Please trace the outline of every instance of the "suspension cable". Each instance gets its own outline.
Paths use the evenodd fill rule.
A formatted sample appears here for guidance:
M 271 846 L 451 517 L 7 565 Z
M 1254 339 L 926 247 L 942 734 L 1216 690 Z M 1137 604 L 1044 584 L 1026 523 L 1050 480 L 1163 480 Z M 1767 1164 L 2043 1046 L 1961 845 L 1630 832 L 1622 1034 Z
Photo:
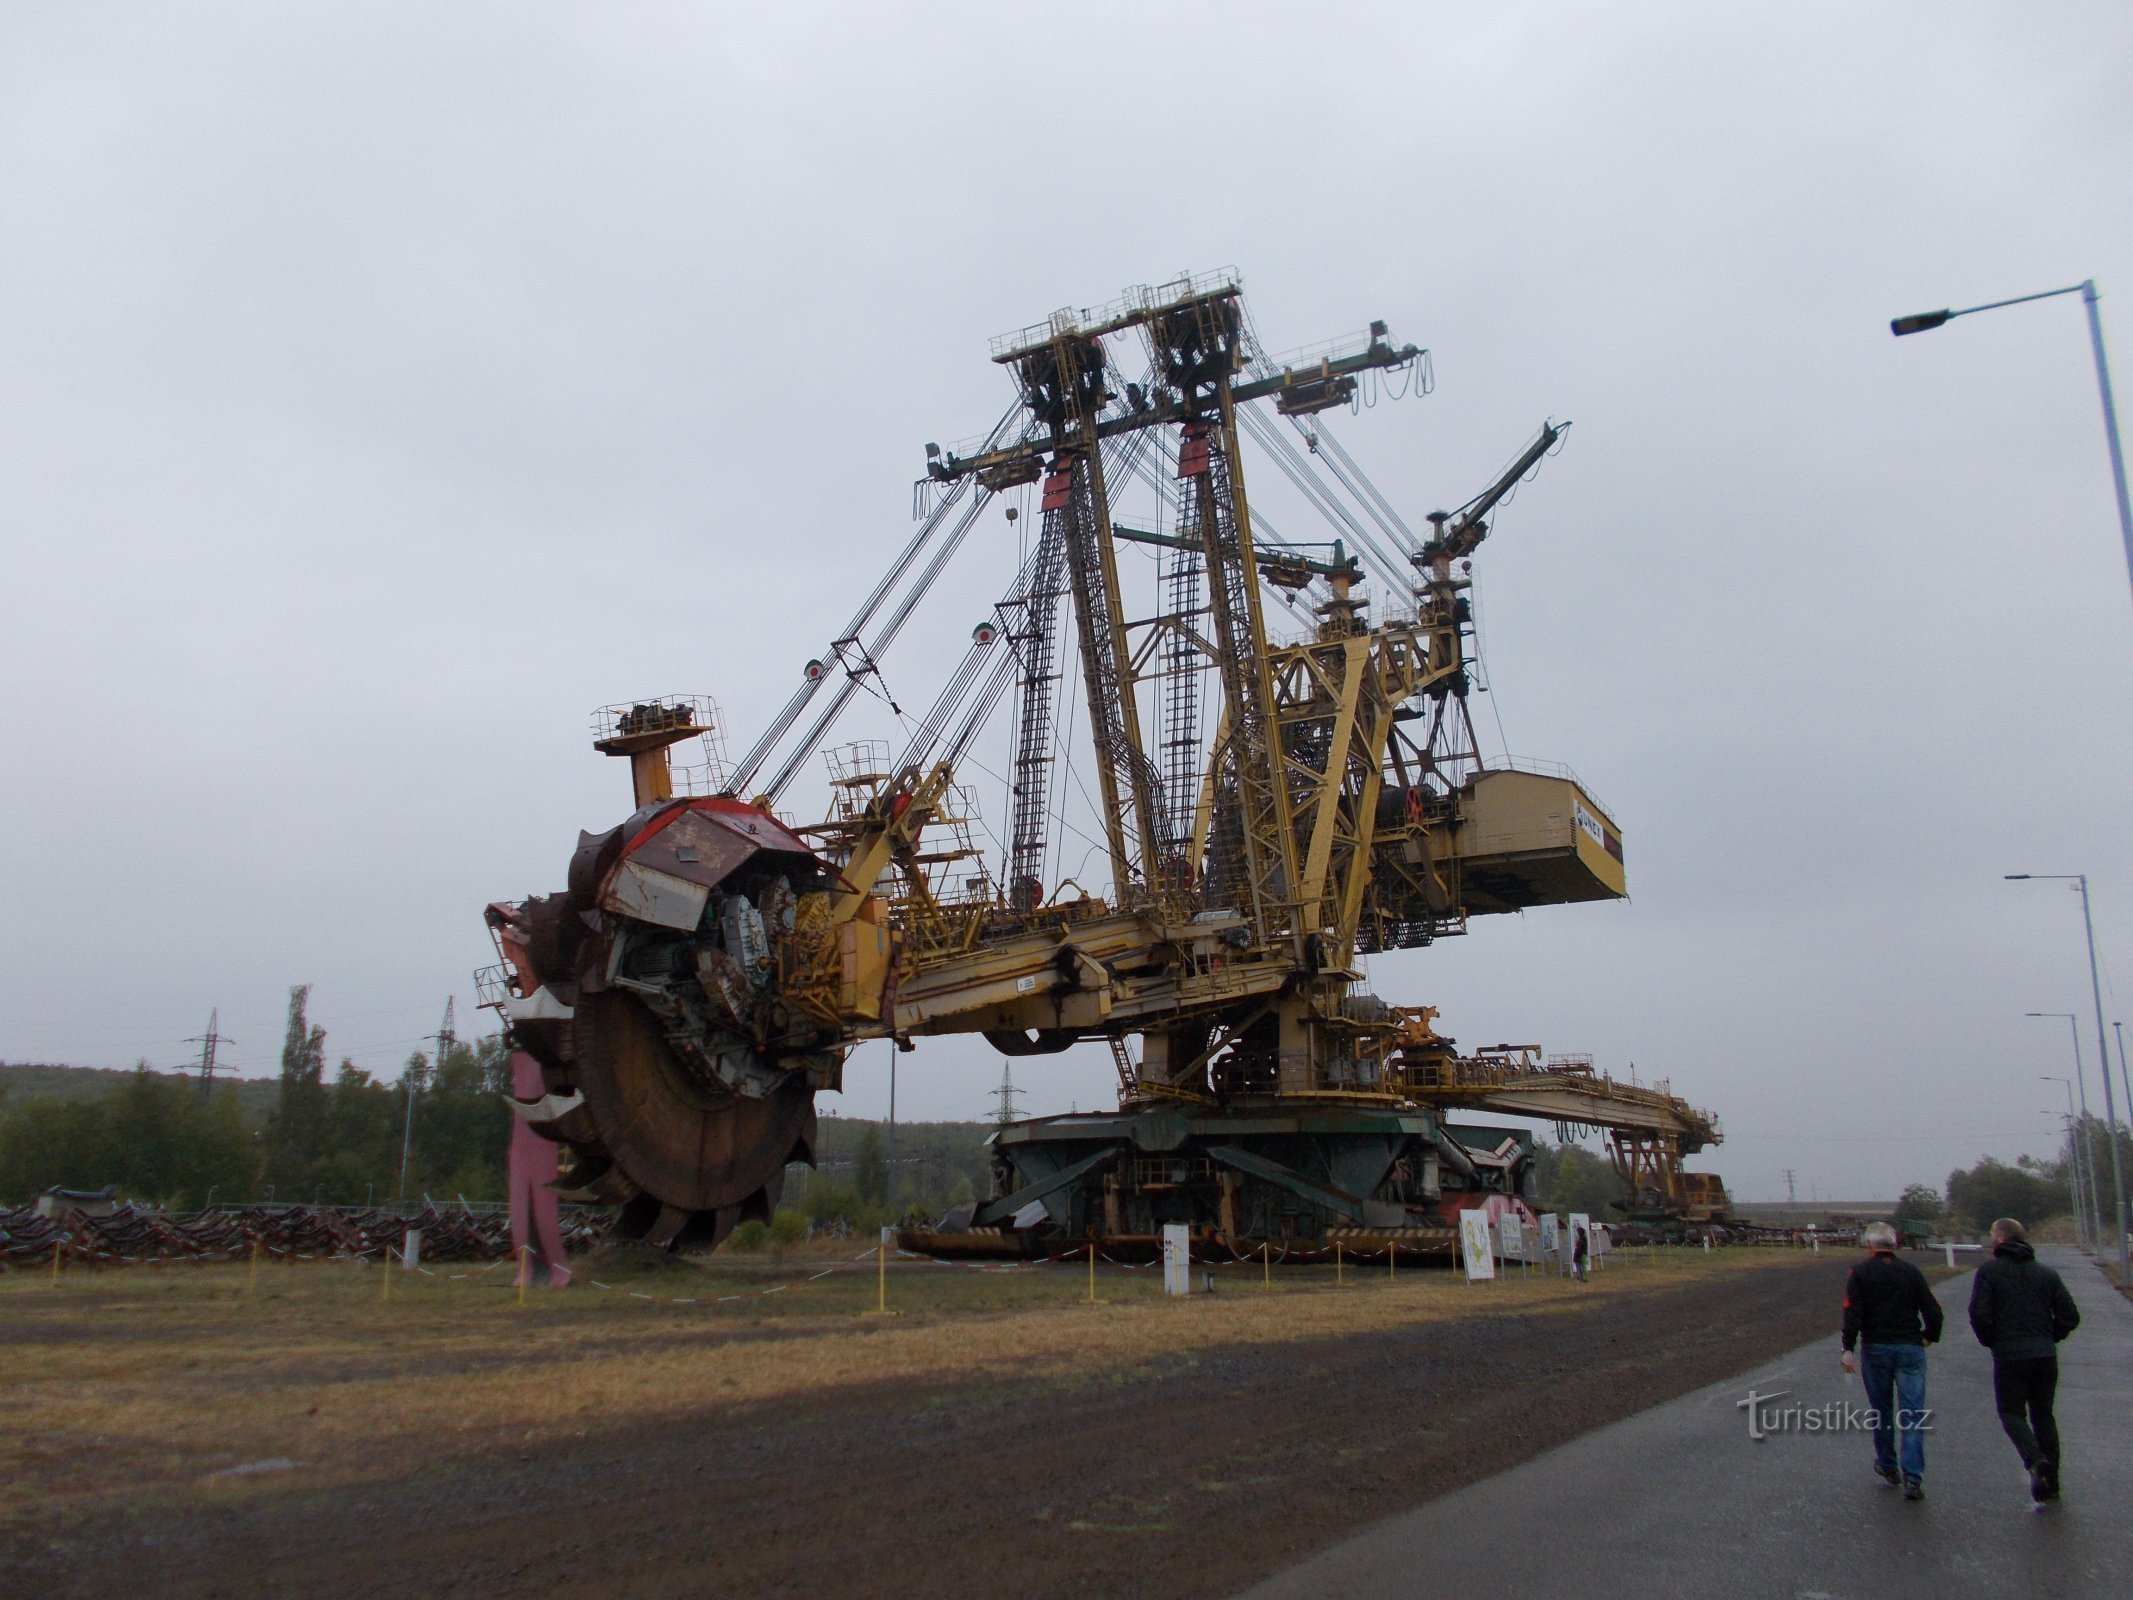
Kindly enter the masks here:
M 913 585 L 870 642 L 861 646 L 858 665 L 845 665 L 845 679 L 763 791 L 766 801 L 772 804 L 829 731 L 857 691 L 861 678 L 878 669 L 878 664 L 917 605 L 951 559 L 991 499 L 992 491 L 979 488 Z M 849 634 L 838 645 L 850 642 Z
M 1404 561 L 1386 550 L 1375 535 L 1369 532 L 1318 480 L 1294 445 L 1248 407 L 1237 408 L 1251 436 L 1264 448 L 1291 482 L 1323 511 L 1344 526 L 1355 539 L 1359 553 L 1375 575 L 1394 594 L 1402 593 L 1411 581 L 1403 571 Z
M 1405 553 L 1411 555 L 1420 548 L 1420 542 L 1412 531 L 1329 429 L 1316 419 L 1309 423 L 1301 417 L 1289 419 L 1307 439 L 1315 438 L 1324 449 L 1323 457 L 1329 468 L 1363 507 Z
M 929 514 L 832 645 L 856 639 L 939 530 L 949 522 L 950 514 L 971 480 L 959 479 Z M 803 682 L 733 771 L 728 781 L 733 792 L 742 794 L 829 677 L 827 672 Z M 1019 404 L 1010 407 L 988 436 L 987 449 L 1004 436 L 1019 411 Z
M 1000 670 L 1019 664 L 1020 657 L 1013 644 L 1015 633 L 1009 613 L 1026 604 L 1042 564 L 1044 553 L 1041 534 L 1038 543 L 1032 546 L 1009 593 L 993 607 L 998 630 L 994 639 L 974 641 L 957 671 L 913 735 L 895 766 L 899 771 L 927 763 L 944 730 L 979 675 L 983 660 L 999 637 L 1008 640 L 1009 653 Z M 1107 440 L 1102 447 L 1106 476 L 1113 481 L 1134 473 L 1145 451 L 1148 433 L 1142 432 Z M 966 721 L 943 758 L 951 762 L 978 732 L 983 714 L 975 722 Z M 980 701 L 987 715 L 998 700 L 999 690 L 990 684 Z

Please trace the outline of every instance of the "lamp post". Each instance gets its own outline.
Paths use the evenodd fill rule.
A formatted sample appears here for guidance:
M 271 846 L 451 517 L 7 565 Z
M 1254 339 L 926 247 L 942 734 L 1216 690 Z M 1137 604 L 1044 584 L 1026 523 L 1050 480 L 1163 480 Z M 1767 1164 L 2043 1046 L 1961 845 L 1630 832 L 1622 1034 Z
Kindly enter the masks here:
M 2080 1100 L 2080 1144 L 2085 1144 L 2088 1136 L 2089 1114 L 2087 1109 L 2078 1034 L 2078 1018 L 2072 1013 L 2027 1012 L 2026 1016 L 2033 1018 L 2054 1017 L 2069 1020 L 2075 1067 L 2073 1079 Z M 2088 1194 L 2090 1237 L 2093 1242 L 2101 1239 L 2101 1218 L 2100 1203 L 2094 1179 L 2093 1151 L 2083 1148 L 2079 1155 Z
M 2073 882 L 2081 895 L 2106 1112 L 2105 1133 L 2110 1152 L 2114 1194 L 2115 1228 L 2108 1257 L 2124 1272 L 2128 1265 L 2127 1238 L 2127 1201 L 2117 1128 L 2115 1093 L 2109 1074 L 2109 1046 L 2106 1034 L 2086 874 L 2008 874 L 2010 881 L 2040 880 Z
M 2067 1109 L 2063 1123 L 2068 1145 L 2069 1180 L 2076 1234 L 2076 1246 L 2088 1247 L 2088 1230 L 2086 1218 L 2086 1203 L 2083 1196 L 2083 1165 L 2075 1129 L 2073 1091 L 2070 1080 L 2060 1075 L 2039 1075 L 2040 1081 L 2056 1081 L 2061 1083 L 2067 1095 Z
M 2116 1036 L 2121 1072 L 2121 1088 L 2125 1091 L 2127 1103 L 2127 1118 L 2129 1127 L 2133 1127 L 2133 1078 L 2128 1075 L 2126 1049 L 2123 1037 L 2123 1023 L 2115 1020 L 2112 1025 Z
M 1956 317 L 2078 292 L 2082 295 L 2088 321 L 2114 483 L 2120 528 L 2128 569 L 2129 583 L 2133 583 L 2133 503 L 2129 503 L 2128 488 L 2098 306 L 2098 296 L 2093 279 L 2076 285 L 1955 310 L 1948 309 L 1899 317 L 1890 323 L 1892 334 L 1899 337 L 1939 328 Z
M 418 1053 L 409 1060 L 403 1074 L 403 1089 L 405 1100 L 402 1160 L 400 1166 L 396 1199 L 402 1203 L 406 1201 L 412 1142 L 412 1118 L 416 1099 L 423 1086 L 422 1056 Z

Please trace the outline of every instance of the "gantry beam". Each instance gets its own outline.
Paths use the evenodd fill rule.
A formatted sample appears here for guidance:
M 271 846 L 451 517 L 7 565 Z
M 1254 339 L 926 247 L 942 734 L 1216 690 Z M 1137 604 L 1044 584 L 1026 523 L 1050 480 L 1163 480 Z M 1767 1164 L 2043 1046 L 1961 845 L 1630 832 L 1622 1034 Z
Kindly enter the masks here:
M 1230 391 L 1238 405 L 1367 370 L 1398 370 L 1427 354 L 1415 344 L 1393 345 L 1383 336 L 1374 336 L 1365 349 L 1239 384 Z M 1001 472 L 1038 463 L 1069 442 L 1056 435 L 1048 435 L 962 457 L 950 450 L 928 460 L 928 472 L 936 481 L 951 482 L 973 474 Z M 1143 407 L 1107 416 L 1095 424 L 1099 440 L 1140 429 L 1188 421 L 1192 417 L 1173 395 L 1162 392 L 1145 396 Z

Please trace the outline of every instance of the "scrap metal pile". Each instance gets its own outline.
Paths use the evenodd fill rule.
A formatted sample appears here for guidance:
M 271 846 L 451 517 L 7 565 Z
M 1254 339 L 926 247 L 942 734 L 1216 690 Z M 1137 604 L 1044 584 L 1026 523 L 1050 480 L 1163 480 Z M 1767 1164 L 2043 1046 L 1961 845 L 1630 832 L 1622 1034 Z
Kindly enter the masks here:
M 67 1263 L 122 1266 L 157 1261 L 243 1260 L 255 1250 L 275 1259 L 372 1259 L 402 1248 L 408 1230 L 420 1228 L 422 1260 L 440 1262 L 497 1260 L 512 1254 L 508 1217 L 499 1211 L 478 1213 L 425 1206 L 420 1212 L 262 1204 L 174 1214 L 121 1202 L 106 1209 L 71 1206 L 46 1216 L 33 1207 L 0 1213 L 0 1268 L 49 1266 L 56 1248 Z M 606 1218 L 580 1212 L 565 1217 L 564 1240 L 570 1250 L 585 1249 L 605 1233 Z
M 1674 1097 L 1511 1045 L 1463 1054 L 1426 1006 L 1391 1004 L 1370 991 L 1359 958 L 1464 933 L 1471 917 L 1624 895 L 1620 830 L 1590 790 L 1566 772 L 1483 758 L 1467 703 L 1478 687 L 1471 568 L 1498 508 L 1562 441 L 1548 423 L 1484 491 L 1416 531 L 1334 437 L 1325 413 L 1376 395 L 1429 390 L 1429 355 L 1377 324 L 1350 342 L 1275 360 L 1260 345 L 1231 272 L 1132 290 L 1111 306 L 1068 310 L 993 343 L 1017 398 L 990 435 L 967 450 L 927 445 L 917 532 L 749 752 L 698 793 L 677 793 L 669 749 L 706 731 L 708 701 L 640 700 L 600 714 L 596 749 L 630 760 L 637 811 L 617 827 L 582 835 L 561 892 L 488 908 L 502 964 L 478 979 L 545 1083 L 519 1114 L 570 1153 L 564 1196 L 616 1206 L 618 1232 L 658 1244 L 710 1246 L 776 1206 L 786 1163 L 813 1159 L 816 1093 L 835 1089 L 856 1042 L 974 1033 L 1011 1058 L 1095 1045 L 1116 1065 L 1119 1110 L 1012 1123 L 995 1136 L 993 1194 L 945 1227 L 907 1235 L 921 1249 L 1028 1253 L 1086 1239 L 1118 1253 L 1152 1250 L 1162 1224 L 1183 1221 L 1210 1254 L 1348 1237 L 1380 1249 L 1443 1252 L 1459 1208 L 1526 1211 L 1531 1135 L 1452 1117 L 1491 1111 L 1610 1131 L 1615 1162 L 1643 1202 L 1681 1216 L 1695 1197 L 1680 1160 L 1720 1139 L 1717 1120 Z M 886 687 L 884 655 L 979 525 L 1016 559 L 990 614 L 929 635 L 971 640 L 929 711 L 908 716 Z M 1245 493 L 1247 443 L 1331 539 L 1283 540 Z M 853 704 L 891 708 L 897 741 L 832 746 L 831 731 Z M 791 816 L 795 778 L 828 762 L 826 802 Z M 965 783 L 991 774 L 1007 799 L 986 824 Z

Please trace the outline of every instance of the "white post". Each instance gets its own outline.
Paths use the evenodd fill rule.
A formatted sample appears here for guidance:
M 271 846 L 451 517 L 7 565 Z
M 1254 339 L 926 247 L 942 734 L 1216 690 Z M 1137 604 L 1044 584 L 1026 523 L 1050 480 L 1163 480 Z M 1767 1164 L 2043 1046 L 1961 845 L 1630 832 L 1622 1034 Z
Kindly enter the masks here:
M 1162 1230 L 1162 1246 L 1164 1291 L 1166 1295 L 1189 1296 L 1191 1292 L 1190 1271 L 1190 1230 L 1186 1223 L 1165 1223 Z

